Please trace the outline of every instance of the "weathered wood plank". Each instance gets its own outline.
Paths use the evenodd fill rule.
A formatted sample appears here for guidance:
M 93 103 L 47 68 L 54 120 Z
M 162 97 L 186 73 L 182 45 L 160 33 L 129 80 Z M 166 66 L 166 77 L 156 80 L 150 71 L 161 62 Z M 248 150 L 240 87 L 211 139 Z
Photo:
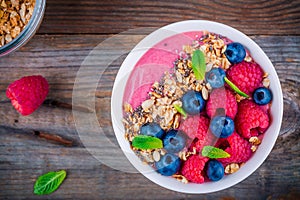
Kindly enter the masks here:
M 268 35 L 299 34 L 300 24 L 300 3 L 296 0 L 277 0 L 267 1 L 263 0 L 249 1 L 229 1 L 231 0 L 215 1 L 207 0 L 201 1 L 191 0 L 185 1 L 155 0 L 137 1 L 139 0 L 127 1 L 118 0 L 100 1 L 94 1 L 88 0 L 84 1 L 76 0 L 67 0 L 63 1 L 47 0 L 47 7 L 44 20 L 39 33 L 51 34 L 64 33 L 74 34 L 79 33 L 97 33 L 101 34 L 116 33 L 139 27 L 160 27 L 175 22 L 184 20 L 201 19 L 216 21 L 229 25 L 240 30 L 249 35 L 261 34 Z

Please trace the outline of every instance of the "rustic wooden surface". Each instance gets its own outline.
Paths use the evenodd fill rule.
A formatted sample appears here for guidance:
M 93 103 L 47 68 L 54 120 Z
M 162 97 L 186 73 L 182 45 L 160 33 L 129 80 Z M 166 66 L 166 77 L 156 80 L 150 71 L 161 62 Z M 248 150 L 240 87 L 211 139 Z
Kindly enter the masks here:
M 39 31 L 28 44 L 15 53 L 0 59 L 0 199 L 148 199 L 297 199 L 300 195 L 300 67 L 300 1 L 277 0 L 271 1 L 260 0 L 250 2 L 238 1 L 172 1 L 168 0 L 156 1 L 90 1 L 68 0 L 62 1 L 48 0 L 45 17 Z M 205 195 L 188 195 L 167 190 L 156 185 L 140 174 L 126 173 L 115 170 L 102 164 L 85 149 L 77 133 L 71 109 L 68 105 L 72 103 L 72 91 L 77 71 L 84 59 L 95 46 L 112 35 L 128 29 L 143 27 L 159 27 L 173 22 L 188 19 L 207 19 L 225 23 L 242 31 L 258 43 L 269 57 L 277 70 L 282 86 L 284 98 L 284 117 L 281 132 L 285 133 L 279 137 L 273 150 L 262 166 L 247 179 L 233 187 L 219 192 Z M 50 84 L 50 92 L 46 101 L 39 110 L 26 117 L 20 116 L 13 108 L 4 93 L 9 83 L 23 76 L 33 74 L 40 74 L 46 77 Z M 108 137 L 115 143 L 110 120 L 110 97 L 114 79 L 120 66 L 126 55 L 124 55 L 111 64 L 105 72 L 101 83 L 96 92 L 96 108 L 98 118 Z M 48 196 L 40 197 L 32 194 L 35 179 L 43 173 L 66 168 L 69 176 L 56 192 Z M 73 142 L 71 147 L 36 136 L 37 131 L 55 134 Z M 134 37 L 127 42 L 133 44 L 144 37 L 146 33 Z M 56 105 L 56 101 L 65 103 Z

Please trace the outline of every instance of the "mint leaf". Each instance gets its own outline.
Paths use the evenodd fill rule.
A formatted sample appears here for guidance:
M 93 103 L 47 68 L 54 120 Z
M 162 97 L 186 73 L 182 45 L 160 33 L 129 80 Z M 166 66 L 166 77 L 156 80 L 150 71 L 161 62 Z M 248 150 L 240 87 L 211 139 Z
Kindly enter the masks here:
M 135 136 L 132 142 L 132 146 L 139 149 L 145 149 L 143 150 L 152 149 L 163 148 L 163 145 L 162 140 L 161 140 L 158 138 L 150 136 L 144 135 L 137 135 L 139 136 Z
M 226 158 L 230 157 L 230 154 L 229 154 L 225 151 L 221 149 L 211 146 L 204 146 L 204 148 L 202 150 L 202 156 L 214 159 L 221 158 Z
M 66 176 L 66 171 L 64 170 L 60 170 L 62 171 L 53 172 L 49 172 L 38 177 L 37 181 L 35 182 L 34 189 L 34 194 L 38 195 L 42 195 L 49 194 L 53 192 L 58 189 L 58 188 L 64 180 Z
M 225 82 L 236 92 L 240 95 L 247 98 L 249 97 L 246 93 L 242 92 L 239 88 L 226 77 L 224 77 Z
M 206 62 L 204 53 L 200 50 L 199 51 L 198 49 L 194 51 L 192 57 L 192 69 L 197 80 L 204 80 L 205 76 L 206 66 Z
M 180 106 L 176 104 L 173 105 L 176 110 L 182 115 L 183 115 L 183 118 L 186 119 L 187 118 L 187 114 L 184 109 Z

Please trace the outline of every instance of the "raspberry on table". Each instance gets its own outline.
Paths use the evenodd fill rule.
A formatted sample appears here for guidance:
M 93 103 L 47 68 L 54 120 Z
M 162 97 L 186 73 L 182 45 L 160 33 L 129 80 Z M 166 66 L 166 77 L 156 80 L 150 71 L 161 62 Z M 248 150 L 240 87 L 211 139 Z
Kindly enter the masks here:
M 224 115 L 224 109 L 225 110 L 225 114 L 233 119 L 234 119 L 235 116 L 237 112 L 237 108 L 238 108 L 236 99 L 233 93 L 228 89 L 222 88 L 217 88 L 219 89 L 214 89 L 211 93 L 207 103 L 206 110 L 208 116 L 212 118 L 213 117 L 218 114 L 220 114 Z M 217 113 L 219 112 L 223 112 L 223 113 Z
M 43 102 L 45 99 L 49 91 L 49 86 L 47 80 L 43 77 L 39 75 L 36 75 L 32 76 L 27 76 L 15 81 L 9 85 L 6 91 L 7 98 L 8 97 L 11 101 L 11 102 L 15 109 L 23 115 L 28 115 L 35 111 Z
M 204 138 L 205 138 L 208 131 L 209 125 L 209 119 L 206 117 L 202 115 L 194 115 L 196 116 L 191 116 L 184 120 L 181 124 L 179 129 L 181 130 L 188 135 L 189 138 L 193 139 L 198 138 L 202 140 Z
M 260 106 L 249 100 L 242 100 L 238 105 L 238 112 L 235 119 L 235 124 L 237 132 L 243 136 L 244 138 L 248 139 L 253 136 L 257 136 L 260 133 L 262 133 L 268 128 L 270 120 L 268 115 Z
M 242 62 L 234 65 L 228 69 L 226 73 L 226 77 L 232 82 L 243 92 L 249 95 L 251 95 L 253 91 L 261 85 L 263 78 L 263 71 L 259 65 L 257 63 L 253 62 L 246 62 L 244 61 Z
M 240 135 L 235 132 L 232 135 L 225 139 L 221 139 L 217 142 L 216 146 L 226 151 L 226 152 L 230 154 L 230 158 L 220 158 L 216 160 L 218 160 L 225 166 L 231 163 L 241 163 L 246 162 L 250 158 L 253 153 L 251 150 L 251 145 L 247 140 L 243 139 Z
M 200 156 L 201 155 L 193 155 L 189 157 L 188 157 L 187 161 L 184 162 L 181 171 L 182 175 L 188 180 L 195 183 L 203 183 L 205 179 L 204 177 L 204 173 L 205 174 L 203 170 L 207 161 L 209 160 L 208 158 Z

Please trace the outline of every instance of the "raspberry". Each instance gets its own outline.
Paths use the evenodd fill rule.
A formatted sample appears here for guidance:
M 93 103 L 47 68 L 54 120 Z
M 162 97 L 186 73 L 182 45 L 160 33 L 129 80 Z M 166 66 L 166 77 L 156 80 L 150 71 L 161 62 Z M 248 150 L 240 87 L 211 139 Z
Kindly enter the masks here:
M 209 119 L 204 116 L 203 116 L 195 115 L 197 116 L 192 116 L 183 121 L 180 126 L 180 130 L 181 130 L 187 134 L 191 139 L 198 138 L 202 140 L 204 137 L 205 139 L 209 126 Z
M 210 132 L 208 132 L 205 137 L 200 139 L 201 138 L 195 138 L 192 142 L 189 148 L 191 152 L 192 150 L 193 152 L 193 148 L 197 148 L 196 149 L 197 152 L 201 152 L 204 146 L 214 146 L 215 142 L 216 142 L 217 138 L 213 136 Z
M 181 171 L 182 175 L 190 181 L 196 183 L 203 183 L 205 179 L 203 170 L 205 166 L 205 163 L 209 160 L 208 158 L 197 155 L 193 155 L 189 157 L 188 158 L 186 162 L 184 162 L 184 163 Z
M 7 97 L 10 99 L 12 104 L 18 112 L 20 112 L 23 116 L 28 115 L 35 111 L 43 102 L 45 99 L 49 91 L 49 86 L 47 80 L 43 77 L 39 75 L 35 76 L 27 76 L 15 81 L 8 86 L 6 93 Z
M 249 100 L 242 100 L 238 105 L 238 112 L 235 119 L 235 124 L 237 132 L 243 136 L 244 138 L 248 139 L 253 136 L 257 136 L 260 133 L 262 133 L 268 128 L 269 124 L 269 117 L 267 113 L 260 106 Z
M 210 95 L 209 99 L 207 103 L 206 110 L 208 116 L 212 118 L 213 117 L 219 112 L 223 112 L 219 114 L 224 114 L 224 110 L 225 108 L 225 114 L 233 119 L 234 119 L 235 116 L 237 112 L 237 104 L 236 99 L 234 95 L 230 90 L 222 88 L 218 88 L 220 89 L 214 89 Z
M 251 145 L 247 140 L 243 139 L 240 135 L 235 132 L 232 135 L 225 139 L 221 139 L 218 141 L 216 146 L 224 150 L 231 155 L 230 156 L 229 158 L 219 158 L 218 160 L 225 166 L 231 163 L 239 163 L 246 162 L 251 156 L 253 154 L 251 150 Z
M 251 62 L 253 63 L 243 61 L 243 62 L 237 64 L 232 66 L 228 71 L 227 69 L 227 78 L 231 81 L 242 91 L 248 94 L 249 95 L 251 95 L 254 90 L 259 87 L 262 81 L 263 77 L 263 72 L 259 65 L 257 63 Z

